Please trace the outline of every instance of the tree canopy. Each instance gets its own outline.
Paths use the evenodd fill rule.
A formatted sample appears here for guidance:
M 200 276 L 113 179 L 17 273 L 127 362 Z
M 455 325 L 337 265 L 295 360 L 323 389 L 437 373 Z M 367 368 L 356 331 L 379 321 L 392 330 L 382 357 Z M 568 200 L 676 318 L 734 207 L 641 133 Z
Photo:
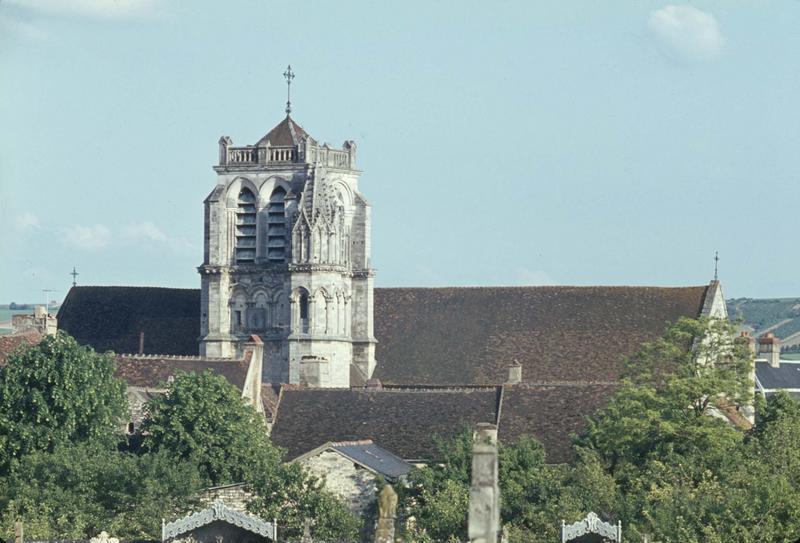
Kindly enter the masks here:
M 36 452 L 25 456 L 14 471 L 3 481 L 4 491 L 0 493 L 1 521 L 6 537 L 15 520 L 23 519 L 27 536 L 39 539 L 81 539 L 95 535 L 104 530 L 124 540 L 155 538 L 160 532 L 161 518 L 175 516 L 197 504 L 192 498 L 203 485 L 196 466 L 188 462 L 175 462 L 173 458 L 160 453 L 141 455 L 86 444 L 58 446 L 53 452 Z
M 648 534 L 654 542 L 795 542 L 800 536 L 800 403 L 781 393 L 760 404 L 755 429 L 733 425 L 725 414 L 747 414 L 752 396 L 752 356 L 745 343 L 735 338 L 733 328 L 726 322 L 684 319 L 669 327 L 663 337 L 645 345 L 629 362 L 623 382 L 606 406 L 590 418 L 584 432 L 575 438 L 575 457 L 569 464 L 547 465 L 544 448 L 531 438 L 500 446 L 501 517 L 511 542 L 556 541 L 562 519 L 572 523 L 592 511 L 610 520 L 621 520 L 629 541 Z M 402 508 L 410 538 L 420 541 L 465 538 L 471 432 L 464 432 L 459 438 L 441 444 L 441 463 L 411 472 L 409 488 L 402 495 Z
M 208 372 L 179 374 L 165 393 L 148 402 L 146 418 L 142 427 L 144 451 L 163 453 L 179 462 L 188 462 L 197 467 L 207 487 L 233 483 L 246 483 L 256 495 L 250 506 L 251 511 L 266 519 L 278 518 L 284 536 L 301 536 L 306 518 L 315 519 L 314 537 L 352 540 L 356 537 L 358 521 L 336 497 L 324 490 L 322 482 L 313 477 L 298 465 L 283 465 L 283 451 L 273 446 L 267 435 L 263 418 L 241 398 L 240 392 L 222 377 Z
M 0 453 L 4 471 L 0 475 L 0 532 L 7 537 L 15 519 L 24 519 L 26 535 L 39 539 L 84 539 L 105 530 L 122 539 L 158 538 L 161 518 L 175 518 L 197 507 L 199 492 L 206 487 L 243 481 L 258 495 L 249 508 L 264 518 L 278 518 L 284 537 L 300 536 L 305 518 L 315 518 L 315 536 L 329 539 L 356 540 L 358 521 L 322 484 L 297 465 L 282 464 L 282 452 L 270 443 L 262 417 L 243 401 L 238 390 L 221 377 L 210 373 L 180 373 L 162 395 L 156 395 L 145 408 L 147 414 L 136 449 L 128 450 L 121 432 L 123 416 L 127 411 L 125 385 L 115 378 L 112 358 L 79 345 L 63 333 L 15 353 L 0 372 Z
M 281 464 L 281 452 L 273 446 L 267 435 L 263 420 L 257 412 L 243 400 L 239 391 L 221 376 L 206 371 L 201 373 L 182 373 L 177 375 L 165 394 L 159 395 L 149 401 L 146 408 L 147 414 L 141 429 L 143 440 L 142 446 L 145 451 L 161 451 L 181 461 L 188 461 L 196 465 L 209 487 L 253 480 L 256 474 L 275 470 Z
M 6 366 L 0 368 L 0 473 L 7 473 L 13 461 L 38 451 L 52 452 L 59 446 L 72 443 L 92 442 L 115 443 L 122 434 L 122 421 L 128 410 L 124 384 L 115 378 L 113 362 L 109 356 L 96 353 L 90 348 L 81 346 L 71 337 L 63 333 L 53 336 L 46 336 L 39 344 L 18 350 L 9 357 Z

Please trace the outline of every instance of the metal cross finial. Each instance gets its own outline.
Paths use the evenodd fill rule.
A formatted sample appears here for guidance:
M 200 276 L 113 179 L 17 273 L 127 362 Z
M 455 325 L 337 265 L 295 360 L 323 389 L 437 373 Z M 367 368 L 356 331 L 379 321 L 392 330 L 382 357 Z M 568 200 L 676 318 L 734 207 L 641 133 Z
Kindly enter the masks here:
M 76 270 L 76 269 L 74 266 L 73 269 L 71 273 L 68 275 L 71 275 L 73 277 L 73 281 L 72 285 L 73 287 L 77 286 L 77 284 L 76 279 L 79 274 Z
M 291 104 L 290 95 L 291 83 L 295 76 L 295 75 L 292 71 L 291 65 L 288 65 L 287 69 L 283 74 L 287 82 L 287 98 L 286 109 L 287 117 L 291 112 Z
M 718 268 L 719 260 L 718 251 L 715 251 L 715 255 L 714 259 L 715 263 L 714 280 L 714 281 L 718 281 Z

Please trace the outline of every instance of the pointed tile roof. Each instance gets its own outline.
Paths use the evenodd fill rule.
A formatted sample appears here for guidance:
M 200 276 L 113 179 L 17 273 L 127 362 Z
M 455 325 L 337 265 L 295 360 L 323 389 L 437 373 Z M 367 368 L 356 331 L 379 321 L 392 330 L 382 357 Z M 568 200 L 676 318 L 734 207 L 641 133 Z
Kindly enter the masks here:
M 305 137 L 310 137 L 308 133 L 288 115 L 282 121 L 259 140 L 256 146 L 264 146 L 268 140 L 272 146 L 297 146 Z
M 377 366 L 372 376 L 385 384 L 411 383 L 432 385 L 485 384 L 503 383 L 506 379 L 509 365 L 514 359 L 523 365 L 523 381 L 537 384 L 585 381 L 618 381 L 626 357 L 635 354 L 643 343 L 660 338 L 669 324 L 683 317 L 696 318 L 701 317 L 708 286 L 673 288 L 595 286 L 591 287 L 547 286 L 541 287 L 403 288 L 375 288 L 374 293 L 374 334 L 378 342 L 375 355 Z
M 111 350 L 120 353 L 138 353 L 140 332 L 144 332 L 144 353 L 164 355 L 195 355 L 199 354 L 198 339 L 200 332 L 200 291 L 196 289 L 157 288 L 151 287 L 76 286 L 71 288 L 57 315 L 59 329 L 67 332 L 81 344 L 88 345 L 101 352 Z

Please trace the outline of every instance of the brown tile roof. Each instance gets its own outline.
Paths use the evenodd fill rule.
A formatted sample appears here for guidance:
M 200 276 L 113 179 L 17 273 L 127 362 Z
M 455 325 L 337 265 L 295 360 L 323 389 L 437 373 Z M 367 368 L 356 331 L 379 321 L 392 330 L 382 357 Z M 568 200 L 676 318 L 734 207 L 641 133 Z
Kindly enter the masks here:
M 553 463 L 567 462 L 572 458 L 571 435 L 579 433 L 585 428 L 586 418 L 604 406 L 618 387 L 612 384 L 571 384 L 544 386 L 521 384 L 502 387 L 503 391 L 498 428 L 498 438 L 501 442 L 512 443 L 525 434 L 537 438 L 545 447 L 548 462 Z
M 278 407 L 281 384 L 262 383 L 261 388 L 261 393 L 262 405 L 266 419 L 270 421 L 274 420 Z
M 385 383 L 459 384 L 464 383 L 492 384 L 505 382 L 508 364 L 517 359 L 523 366 L 523 381 L 530 382 L 612 381 L 618 379 L 624 356 L 634 354 L 643 342 L 656 339 L 663 333 L 667 324 L 684 316 L 699 317 L 707 287 L 667 288 L 637 287 L 489 287 L 485 288 L 407 288 L 375 289 L 374 323 L 377 367 L 373 376 Z
M 214 359 L 199 357 L 148 355 L 143 356 L 133 355 L 116 355 L 117 364 L 116 375 L 129 386 L 153 388 L 161 387 L 170 376 L 174 376 L 182 372 L 200 372 L 209 370 L 224 377 L 233 385 L 242 390 L 248 371 L 252 351 L 248 351 L 242 359 Z
M 258 145 L 264 145 L 268 140 L 272 146 L 296 146 L 301 142 L 303 138 L 308 136 L 307 132 L 290 117 L 287 116 L 276 126 L 272 130 L 259 140 Z
M 99 352 L 110 350 L 120 353 L 137 353 L 139 346 L 139 332 L 144 331 L 144 354 L 197 355 L 200 330 L 200 291 L 196 289 L 183 289 L 140 287 L 78 287 L 71 288 L 57 315 L 59 329 L 64 330 L 82 344 L 89 345 Z
M 9 355 L 22 345 L 35 345 L 42 339 L 43 335 L 35 331 L 22 334 L 6 335 L 0 335 L 0 366 L 5 365 Z
M 454 435 L 464 426 L 472 427 L 478 422 L 495 422 L 499 388 L 495 387 L 478 387 L 443 390 L 421 389 L 388 389 L 373 391 L 350 389 L 301 389 L 284 387 L 271 436 L 274 443 L 288 450 L 288 461 L 327 442 L 352 441 L 367 439 L 407 460 L 432 458 L 436 455 L 434 436 L 450 437 Z

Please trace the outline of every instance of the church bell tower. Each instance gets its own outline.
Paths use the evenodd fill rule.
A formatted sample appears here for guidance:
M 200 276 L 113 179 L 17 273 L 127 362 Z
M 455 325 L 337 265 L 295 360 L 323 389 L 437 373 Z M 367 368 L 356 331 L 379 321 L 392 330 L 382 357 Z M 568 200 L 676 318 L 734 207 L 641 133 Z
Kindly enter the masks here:
M 236 148 L 229 137 L 219 139 L 219 164 L 214 167 L 218 182 L 205 201 L 204 262 L 198 269 L 201 276 L 201 354 L 210 357 L 233 357 L 241 354 L 243 344 L 251 334 L 259 336 L 264 343 L 264 380 L 320 387 L 349 387 L 351 371 L 366 380 L 375 368 L 373 326 L 373 276 L 370 260 L 370 206 L 358 190 L 360 171 L 355 167 L 356 145 L 347 140 L 339 150 L 317 142 L 291 117 L 291 102 L 287 100 L 286 117 L 255 144 Z M 294 75 L 289 68 L 285 74 L 289 86 Z

